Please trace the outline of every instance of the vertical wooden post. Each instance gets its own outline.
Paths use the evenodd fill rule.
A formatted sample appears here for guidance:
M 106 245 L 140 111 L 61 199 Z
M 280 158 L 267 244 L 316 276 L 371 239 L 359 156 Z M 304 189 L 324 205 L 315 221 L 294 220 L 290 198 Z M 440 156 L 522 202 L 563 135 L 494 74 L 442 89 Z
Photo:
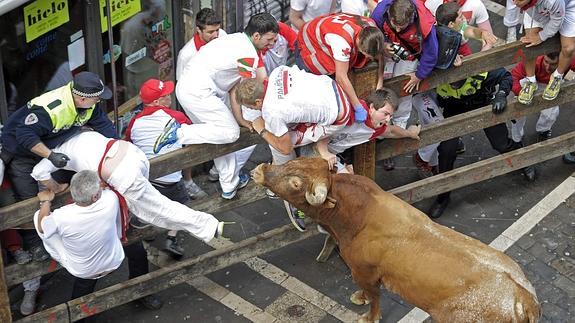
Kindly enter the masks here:
M 376 143 L 372 141 L 354 147 L 354 155 L 353 159 L 354 173 L 375 179 Z M 377 73 L 369 72 L 366 70 L 361 71 L 352 71 L 348 73 L 351 82 L 359 98 L 366 98 L 377 87 Z M 326 262 L 337 245 L 334 239 L 328 234 L 325 239 L 323 248 L 315 260 L 319 262 Z
M 353 164 L 355 173 L 361 175 L 374 179 L 375 177 L 375 146 L 376 148 L 375 142 L 371 141 L 354 147 L 354 155 Z M 354 71 L 349 73 L 350 79 L 359 98 L 365 98 L 370 95 L 371 92 L 374 91 L 377 85 L 377 74 L 372 71 L 369 72 L 365 71 Z
M 3 258 L 0 253 L 0 322 L 4 322 L 11 323 L 12 321 L 12 317 L 10 307 L 10 303 L 4 270 Z M 1 251 L 1 245 L 0 248 Z

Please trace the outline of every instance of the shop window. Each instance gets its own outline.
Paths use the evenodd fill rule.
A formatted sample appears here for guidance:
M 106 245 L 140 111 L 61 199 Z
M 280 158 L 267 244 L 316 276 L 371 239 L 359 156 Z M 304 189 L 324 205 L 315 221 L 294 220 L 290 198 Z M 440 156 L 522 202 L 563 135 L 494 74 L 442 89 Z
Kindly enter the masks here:
M 22 106 L 29 100 L 47 91 L 63 85 L 71 81 L 72 75 L 86 69 L 84 38 L 84 23 L 83 0 L 57 0 L 51 1 L 37 0 L 28 2 L 0 17 L 0 46 L 9 107 L 9 113 Z
M 173 37 L 174 27 L 172 23 L 171 6 L 171 0 L 140 0 L 130 1 L 131 5 L 139 5 L 140 9 L 136 14 L 117 17 L 112 29 L 114 42 L 114 55 L 119 55 L 114 64 L 117 81 L 118 104 L 121 104 L 138 95 L 141 84 L 152 77 L 163 80 L 174 80 L 175 70 L 175 63 L 173 45 Z M 107 31 L 102 34 L 104 52 L 107 54 L 109 46 Z M 110 80 L 110 62 L 105 60 L 106 79 Z

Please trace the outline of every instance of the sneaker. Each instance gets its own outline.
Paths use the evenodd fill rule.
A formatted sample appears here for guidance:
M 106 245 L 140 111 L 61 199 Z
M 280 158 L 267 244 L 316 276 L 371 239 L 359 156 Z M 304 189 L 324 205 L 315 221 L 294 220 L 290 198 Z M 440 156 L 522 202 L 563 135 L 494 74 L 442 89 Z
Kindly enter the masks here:
M 575 164 L 575 152 L 571 152 L 573 153 L 568 153 L 564 155 L 563 156 L 563 162 L 567 164 Z
M 395 167 L 395 163 L 393 157 L 391 157 L 383 160 L 383 164 L 384 170 L 389 171 L 393 170 Z
M 519 103 L 527 105 L 531 103 L 535 93 L 538 87 L 537 83 L 529 82 L 531 81 L 526 81 L 522 86 L 521 90 L 517 98 L 517 99 Z
M 438 167 L 436 166 L 432 166 L 427 162 L 423 161 L 420 156 L 419 153 L 415 153 L 413 159 L 416 166 L 419 177 L 423 179 L 431 177 L 437 174 L 438 174 Z
M 216 232 L 214 236 L 216 238 L 222 239 L 229 240 L 228 238 L 224 236 L 224 226 L 230 224 L 234 224 L 237 222 L 225 222 L 221 221 L 223 222 L 219 222 L 217 228 L 216 227 Z
M 561 85 L 562 78 L 560 77 L 552 77 L 550 80 L 543 93 L 543 99 L 548 100 L 554 100 L 557 96 L 559 93 Z
M 17 264 L 22 265 L 28 263 L 32 260 L 32 256 L 29 252 L 22 249 L 18 249 L 16 250 L 11 252 L 12 257 L 14 258 Z
M 517 36 L 516 27 L 514 26 L 508 28 L 507 32 L 506 43 L 508 44 L 517 41 Z
M 466 150 L 465 144 L 462 139 L 463 138 L 459 137 L 458 140 L 456 152 L 458 154 L 463 154 Z
M 23 297 L 20 307 L 20 311 L 22 315 L 27 316 L 35 312 L 36 301 L 38 290 L 31 291 L 27 290 L 26 290 Z
M 30 251 L 32 258 L 35 262 L 42 262 L 48 259 L 50 259 L 50 256 L 43 246 L 44 245 L 38 245 L 31 248 Z
M 184 249 L 179 244 L 176 237 L 167 236 L 165 243 L 165 250 L 169 253 L 171 257 L 177 260 L 181 259 L 184 255 Z
M 144 297 L 137 300 L 141 305 L 148 309 L 152 310 L 156 310 L 160 309 L 163 305 L 163 301 L 155 295 L 153 294 Z
M 178 139 L 177 134 L 177 130 L 182 126 L 173 118 L 167 122 L 162 133 L 156 140 L 153 149 L 154 154 L 158 154 L 161 149 L 166 146 L 176 143 Z
M 191 199 L 200 199 L 208 196 L 208 194 L 204 191 L 192 180 L 185 182 L 185 185 L 187 193 Z
M 540 142 L 545 141 L 551 138 L 552 137 L 552 133 L 551 130 L 547 130 L 547 131 L 538 132 L 538 140 L 536 141 Z
M 525 177 L 528 182 L 532 182 L 535 181 L 537 175 L 536 166 L 534 165 L 530 165 L 532 166 L 528 166 L 522 169 L 522 173 Z
M 299 210 L 292 205 L 288 202 L 284 200 L 284 205 L 290 219 L 290 220 L 296 229 L 301 232 L 305 232 L 306 231 L 304 219 L 305 219 L 305 215 L 304 212 Z
M 211 166 L 213 167 L 209 170 L 208 176 L 208 180 L 212 182 L 216 182 L 219 181 L 219 173 L 216 167 L 215 166 Z
M 135 216 L 132 216 L 130 219 L 130 226 L 137 229 L 143 229 L 151 226 L 151 224 L 142 220 Z
M 450 198 L 447 198 L 442 201 L 439 201 L 439 199 L 436 199 L 433 203 L 428 212 L 428 216 L 434 219 L 439 218 L 444 212 L 448 205 L 450 201 Z
M 272 191 L 268 188 L 266 188 L 265 193 L 268 198 L 273 199 L 278 199 L 279 197 Z
M 235 189 L 230 192 L 222 192 L 221 197 L 225 199 L 230 200 L 234 198 L 238 190 L 245 187 L 248 183 L 250 179 L 249 175 L 247 174 L 240 174 L 239 177 L 239 182 Z

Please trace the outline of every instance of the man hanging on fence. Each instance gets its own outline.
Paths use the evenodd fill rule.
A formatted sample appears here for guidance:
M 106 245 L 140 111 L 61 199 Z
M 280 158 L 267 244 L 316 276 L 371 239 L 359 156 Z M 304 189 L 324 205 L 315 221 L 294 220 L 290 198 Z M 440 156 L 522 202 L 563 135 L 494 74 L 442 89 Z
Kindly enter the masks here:
M 260 79 L 267 77 L 263 63 L 258 51 L 266 47 L 271 48 L 276 40 L 278 29 L 277 21 L 268 12 L 252 16 L 244 32 L 231 34 L 216 39 L 205 45 L 186 65 L 179 81 L 176 85 L 176 94 L 179 101 L 189 118 L 193 121 L 194 125 L 196 143 L 224 144 L 234 142 L 239 138 L 240 130 L 238 124 L 251 130 L 251 123 L 243 118 L 240 106 L 236 102 L 233 94 L 236 84 L 243 78 L 249 78 L 256 77 Z M 219 174 L 219 179 L 222 190 L 222 198 L 231 199 L 235 197 L 237 190 L 247 185 L 250 177 L 246 174 L 240 174 L 240 170 L 248 159 L 255 147 L 250 147 L 213 159 Z M 231 111 L 227 104 L 228 98 L 231 106 Z M 157 152 L 164 143 L 159 143 Z
M 547 84 L 558 65 L 559 55 L 558 51 L 536 57 L 535 72 L 536 80 L 538 84 Z M 551 130 L 560 113 L 559 105 L 540 111 L 538 120 L 536 124 L 536 129 L 538 136 L 538 141 L 543 141 L 551 138 Z M 511 72 L 513 79 L 513 85 L 512 90 L 515 95 L 519 95 L 522 87 L 528 80 L 526 76 L 526 69 L 523 62 L 519 62 Z M 512 121 L 511 130 L 512 139 L 517 142 L 521 142 L 524 134 L 524 126 L 526 122 L 526 117 L 522 117 Z M 571 62 L 570 70 L 575 70 L 575 61 Z
M 511 92 L 512 82 L 511 74 L 502 67 L 492 71 L 478 74 L 456 82 L 441 85 L 436 88 L 437 96 L 437 106 L 433 100 L 429 102 L 428 109 L 438 116 L 437 122 L 444 117 L 448 117 L 471 111 L 488 105 L 492 106 L 493 113 L 497 114 L 503 112 L 507 105 L 507 95 Z M 522 143 L 517 143 L 509 138 L 506 123 L 502 123 L 485 128 L 484 131 L 493 149 L 502 154 L 522 147 Z M 447 172 L 454 168 L 458 137 L 440 142 L 438 149 L 439 173 Z M 441 216 L 450 202 L 450 191 L 439 195 L 427 214 L 434 219 Z M 535 180 L 536 172 L 534 166 L 529 166 L 522 169 L 522 173 L 530 183 Z
M 129 275 L 130 279 L 149 273 L 146 251 L 140 241 L 122 247 L 122 224 L 119 200 L 115 193 L 107 187 L 103 189 L 98 175 L 95 171 L 83 170 L 73 176 L 70 187 L 73 203 L 51 211 L 51 203 L 54 198 L 54 192 L 50 190 L 44 190 L 38 193 L 41 208 L 34 214 L 34 225 L 46 248 L 54 260 L 60 263 L 69 273 L 75 277 L 71 300 L 92 293 L 99 278 L 103 277 L 115 270 L 121 265 L 125 255 L 128 259 Z M 148 309 L 159 309 L 163 304 L 159 298 L 152 294 L 139 299 L 140 303 Z
M 112 187 L 125 202 L 123 222 L 124 227 L 123 240 L 125 240 L 125 232 L 128 222 L 128 210 L 140 219 L 153 225 L 172 230 L 184 230 L 206 242 L 220 235 L 223 230 L 224 223 L 219 221 L 210 214 L 191 209 L 180 203 L 170 200 L 155 189 L 148 180 L 149 170 L 149 162 L 145 154 L 134 145 L 126 141 L 109 139 L 94 131 L 87 131 L 77 134 L 53 150 L 59 153 L 66 154 L 71 159 L 63 169 L 79 172 L 83 170 L 97 171 L 103 180 Z M 44 159 L 34 167 L 31 176 L 42 184 L 50 188 L 54 185 L 50 174 L 58 169 L 49 160 Z
M 553 36 L 558 32 L 560 33 L 561 50 L 558 65 L 543 92 L 543 99 L 548 100 L 554 100 L 559 93 L 564 74 L 568 72 L 571 61 L 575 52 L 575 1 L 551 0 L 515 0 L 514 2 L 524 13 L 524 21 L 525 35 L 519 40 L 528 47 L 535 46 Z M 536 67 L 536 58 L 524 60 L 527 81 L 523 83 L 517 99 L 521 104 L 530 104 L 538 87 L 535 71 Z

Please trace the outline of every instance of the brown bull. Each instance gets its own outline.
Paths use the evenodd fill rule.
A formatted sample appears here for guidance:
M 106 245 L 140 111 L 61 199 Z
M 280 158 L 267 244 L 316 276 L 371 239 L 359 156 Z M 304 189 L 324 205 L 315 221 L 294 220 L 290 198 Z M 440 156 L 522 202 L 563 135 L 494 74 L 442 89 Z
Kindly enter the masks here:
M 503 253 L 492 248 L 477 240 L 435 223 L 420 211 L 393 195 L 384 191 L 373 181 L 363 176 L 344 174 L 332 174 L 328 171 L 327 162 L 318 158 L 299 158 L 281 166 L 261 164 L 252 173 L 253 179 L 296 206 L 324 227 L 338 242 L 341 256 L 351 270 L 352 276 L 361 289 L 351 296 L 351 301 L 359 305 L 371 303 L 370 311 L 364 315 L 360 321 L 377 321 L 380 317 L 380 289 L 382 285 L 389 291 L 396 293 L 410 303 L 426 311 L 436 322 L 536 322 L 540 315 L 540 307 L 534 289 L 517 263 Z

